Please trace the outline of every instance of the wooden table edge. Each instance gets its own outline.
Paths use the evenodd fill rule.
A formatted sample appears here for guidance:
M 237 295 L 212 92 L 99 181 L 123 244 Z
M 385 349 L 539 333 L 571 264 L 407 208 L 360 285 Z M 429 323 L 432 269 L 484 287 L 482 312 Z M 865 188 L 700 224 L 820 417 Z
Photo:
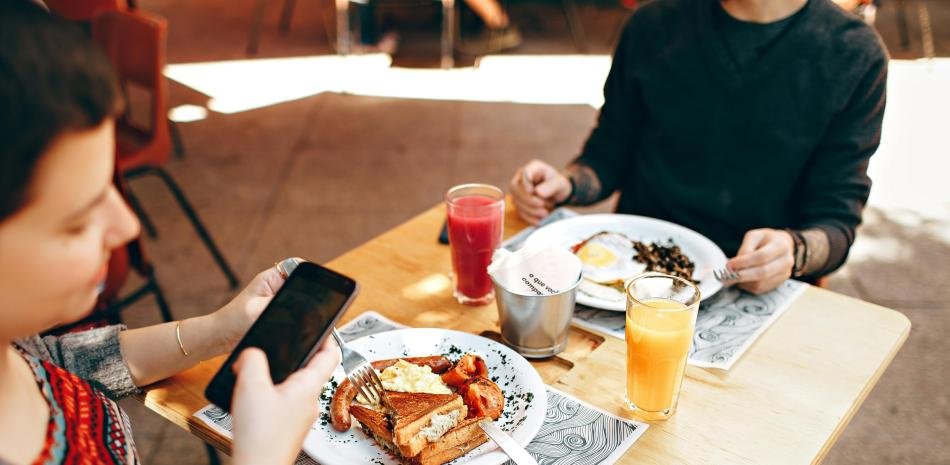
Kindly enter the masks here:
M 897 341 L 893 344 L 892 349 L 875 372 L 867 381 L 860 394 L 854 401 L 846 414 L 833 432 L 828 438 L 816 456 L 812 463 L 819 464 L 823 461 L 828 453 L 837 442 L 841 435 L 850 423 L 870 393 L 890 366 L 909 336 L 912 325 L 909 319 L 902 313 L 896 310 L 867 302 L 850 296 L 844 296 L 853 299 L 858 300 L 865 304 L 874 305 L 883 310 L 896 314 L 904 323 L 900 330 Z M 826 289 L 822 289 L 828 292 L 833 292 Z

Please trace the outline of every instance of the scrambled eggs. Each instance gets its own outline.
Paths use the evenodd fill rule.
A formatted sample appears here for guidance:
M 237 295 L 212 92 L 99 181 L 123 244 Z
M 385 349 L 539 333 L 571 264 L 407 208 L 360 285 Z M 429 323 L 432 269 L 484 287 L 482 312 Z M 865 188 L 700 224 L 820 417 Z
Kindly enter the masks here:
M 430 367 L 412 364 L 403 360 L 399 361 L 382 371 L 379 376 L 385 390 L 391 391 L 442 394 L 451 394 L 452 392 L 437 374 L 433 373 Z

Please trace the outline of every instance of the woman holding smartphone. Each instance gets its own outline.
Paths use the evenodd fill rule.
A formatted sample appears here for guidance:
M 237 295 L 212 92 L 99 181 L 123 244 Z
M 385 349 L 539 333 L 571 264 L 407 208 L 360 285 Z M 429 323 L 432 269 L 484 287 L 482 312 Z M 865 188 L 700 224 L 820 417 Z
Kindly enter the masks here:
M 113 400 L 232 349 L 284 281 L 274 268 L 261 273 L 231 302 L 211 314 L 187 320 L 131 330 L 115 326 L 55 337 L 36 336 L 51 328 L 80 319 L 91 312 L 106 274 L 110 252 L 137 236 L 140 226 L 114 186 L 114 118 L 121 106 L 117 85 L 107 60 L 80 31 L 49 16 L 43 9 L 26 0 L 0 3 L 0 464 L 111 463 L 139 463 L 127 417 Z M 308 365 L 277 386 L 272 384 L 265 355 L 259 350 L 247 350 L 235 366 L 237 377 L 232 406 L 234 421 L 234 464 L 292 463 L 317 413 L 316 397 L 340 360 L 336 346 L 324 345 Z

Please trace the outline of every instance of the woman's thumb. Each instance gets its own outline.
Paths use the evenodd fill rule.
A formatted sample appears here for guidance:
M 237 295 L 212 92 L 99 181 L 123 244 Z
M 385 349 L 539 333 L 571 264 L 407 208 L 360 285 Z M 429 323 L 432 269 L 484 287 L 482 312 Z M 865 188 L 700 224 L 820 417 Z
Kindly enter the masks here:
M 265 353 L 259 348 L 251 347 L 243 351 L 233 366 L 233 369 L 236 375 L 236 384 L 235 388 L 242 387 L 269 386 L 273 385 L 270 375 L 269 365 Z

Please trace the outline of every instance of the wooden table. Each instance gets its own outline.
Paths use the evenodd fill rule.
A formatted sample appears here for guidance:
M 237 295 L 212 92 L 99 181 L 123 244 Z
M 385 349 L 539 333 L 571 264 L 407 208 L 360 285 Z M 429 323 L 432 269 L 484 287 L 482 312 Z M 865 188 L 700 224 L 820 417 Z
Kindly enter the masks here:
M 807 289 L 726 375 L 689 367 L 675 417 L 665 422 L 656 422 L 619 462 L 626 464 L 737 464 L 818 463 L 823 459 L 909 335 L 910 322 L 898 312 L 815 287 Z M 445 214 L 439 205 L 326 264 L 358 280 L 363 290 L 343 319 L 347 322 L 367 310 L 374 310 L 408 326 L 451 328 L 491 337 L 499 329 L 495 304 L 476 308 L 460 306 L 453 300 L 449 275 L 451 267 L 448 248 L 435 242 Z M 572 327 L 568 349 L 557 357 L 533 363 L 546 383 L 620 416 L 630 416 L 623 406 L 625 343 L 621 340 Z M 226 452 L 230 442 L 191 416 L 208 403 L 201 393 L 223 359 L 212 360 L 149 388 L 143 399 L 147 407 Z M 509 236 L 526 226 L 509 209 L 505 229 Z

